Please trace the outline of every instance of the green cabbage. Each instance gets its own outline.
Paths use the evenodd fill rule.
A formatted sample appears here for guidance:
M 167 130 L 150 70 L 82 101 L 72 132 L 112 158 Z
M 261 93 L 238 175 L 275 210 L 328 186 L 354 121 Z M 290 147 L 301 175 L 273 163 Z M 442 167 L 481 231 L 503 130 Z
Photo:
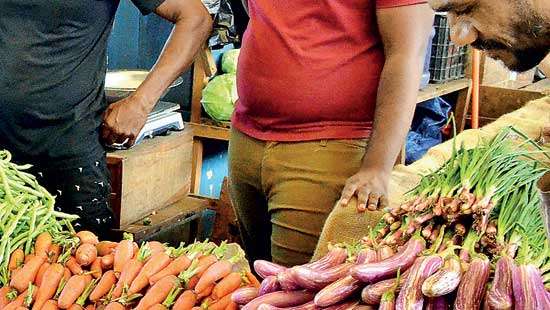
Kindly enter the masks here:
M 217 76 L 212 79 L 203 90 L 201 102 L 207 114 L 213 119 L 217 121 L 229 121 L 233 112 L 235 103 L 238 98 L 236 86 L 236 75 L 230 73 Z
M 237 69 L 238 59 L 240 51 L 239 49 L 235 49 L 227 51 L 223 54 L 222 59 L 222 71 L 225 73 L 236 73 Z

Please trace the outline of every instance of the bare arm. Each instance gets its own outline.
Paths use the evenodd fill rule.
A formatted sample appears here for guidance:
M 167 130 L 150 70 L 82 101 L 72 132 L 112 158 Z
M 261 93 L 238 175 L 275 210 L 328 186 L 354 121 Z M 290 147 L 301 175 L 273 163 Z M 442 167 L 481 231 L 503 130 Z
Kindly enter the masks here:
M 174 28 L 157 62 L 146 79 L 131 96 L 109 106 L 105 114 L 102 130 L 102 138 L 106 144 L 121 143 L 128 138 L 131 146 L 145 123 L 148 114 L 153 108 L 162 95 L 175 79 L 191 66 L 195 56 L 202 47 L 211 32 L 212 22 L 206 9 L 200 0 L 166 0 L 156 9 L 155 13 L 174 24 Z
M 347 204 L 350 198 L 357 195 L 359 201 L 357 209 L 364 211 L 368 204 L 369 209 L 375 209 L 379 206 L 383 208 L 387 201 L 386 196 L 390 175 L 397 156 L 403 145 L 411 123 L 415 108 L 428 37 L 433 21 L 433 13 L 427 4 L 420 4 L 377 10 L 377 16 L 379 29 L 384 47 L 385 61 L 378 90 L 378 95 L 373 132 L 369 144 L 360 172 L 348 180 L 342 195 L 341 204 Z

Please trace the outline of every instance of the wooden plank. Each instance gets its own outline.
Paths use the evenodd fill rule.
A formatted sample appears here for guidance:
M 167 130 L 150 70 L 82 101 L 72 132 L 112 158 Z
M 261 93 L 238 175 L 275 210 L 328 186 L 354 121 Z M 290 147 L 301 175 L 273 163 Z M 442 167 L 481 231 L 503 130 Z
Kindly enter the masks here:
M 196 123 L 191 123 L 189 124 L 193 131 L 193 135 L 196 137 L 212 139 L 216 140 L 220 140 L 229 141 L 230 135 L 230 129 L 228 128 Z
M 548 78 L 546 79 L 545 79 L 530 85 L 522 89 L 522 90 L 538 92 L 548 95 L 550 95 L 550 79 Z
M 206 84 L 206 76 L 204 68 L 201 61 L 195 61 L 193 68 L 193 82 L 192 87 L 191 110 L 191 122 L 200 122 L 202 110 L 201 100 L 202 98 L 202 91 Z
M 463 131 L 465 127 L 466 123 L 466 118 L 470 107 L 472 88 L 468 87 L 467 89 L 460 91 L 458 96 L 457 101 L 455 108 L 455 114 L 457 130 L 457 134 Z
M 480 108 L 479 115 L 486 118 L 495 119 L 503 115 L 514 111 L 524 106 L 528 102 L 544 97 L 544 95 L 538 92 L 502 88 L 486 86 L 482 86 L 480 90 Z
M 191 178 L 191 184 L 190 193 L 198 194 L 200 190 L 200 185 L 202 172 L 203 150 L 204 152 L 203 144 L 201 139 L 195 137 L 193 140 L 192 163 Z
M 417 99 L 418 103 L 435 98 L 441 96 L 455 92 L 469 87 L 471 83 L 469 79 L 458 79 L 460 80 L 451 81 L 446 83 L 440 84 L 430 84 L 424 89 L 419 91 Z

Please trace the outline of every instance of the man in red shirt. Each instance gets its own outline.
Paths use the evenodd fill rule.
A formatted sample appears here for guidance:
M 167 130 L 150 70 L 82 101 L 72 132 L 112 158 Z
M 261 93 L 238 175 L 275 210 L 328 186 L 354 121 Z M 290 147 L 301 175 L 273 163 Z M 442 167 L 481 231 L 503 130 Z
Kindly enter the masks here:
M 244 245 L 251 259 L 269 259 L 287 265 L 304 263 L 311 257 L 324 222 L 336 203 L 345 207 L 356 195 L 358 211 L 374 210 L 387 204 L 386 195 L 390 173 L 409 129 L 414 110 L 428 37 L 433 21 L 433 13 L 423 0 L 251 0 L 243 1 L 251 18 L 243 41 L 238 70 L 238 87 L 239 99 L 233 119 L 233 130 L 229 150 L 231 191 L 240 224 Z

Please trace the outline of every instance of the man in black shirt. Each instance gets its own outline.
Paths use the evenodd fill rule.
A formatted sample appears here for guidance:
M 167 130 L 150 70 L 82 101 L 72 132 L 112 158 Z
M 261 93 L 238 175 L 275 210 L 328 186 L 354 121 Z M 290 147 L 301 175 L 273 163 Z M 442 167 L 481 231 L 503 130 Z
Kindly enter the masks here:
M 106 46 L 119 0 L 90 0 L 82 1 L 50 0 L 0 0 L 0 148 L 12 152 L 17 162 L 33 164 L 35 173 L 48 190 L 57 196 L 57 207 L 66 212 L 77 214 L 82 218 L 75 224 L 79 229 L 88 229 L 103 235 L 112 226 L 112 212 L 108 206 L 110 188 L 103 144 L 133 142 L 143 126 L 149 113 L 162 94 L 177 77 L 191 65 L 194 57 L 210 33 L 211 20 L 200 0 L 131 0 L 143 14 L 155 13 L 176 25 L 159 59 L 146 80 L 133 95 L 107 107 L 104 91 L 104 82 L 106 70 Z

